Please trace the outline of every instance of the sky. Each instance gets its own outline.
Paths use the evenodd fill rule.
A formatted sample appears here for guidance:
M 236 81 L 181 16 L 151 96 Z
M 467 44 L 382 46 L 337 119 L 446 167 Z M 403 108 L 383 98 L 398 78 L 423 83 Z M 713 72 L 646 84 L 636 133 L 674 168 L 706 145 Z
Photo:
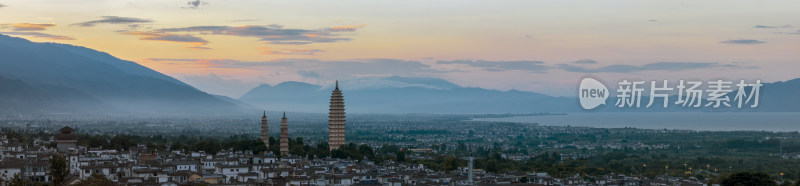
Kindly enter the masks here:
M 237 98 L 258 85 L 294 81 L 328 85 L 337 80 L 394 76 L 441 78 L 466 87 L 479 87 L 488 89 L 533 91 L 555 96 L 576 96 L 578 83 L 582 77 L 592 76 L 611 82 L 623 80 L 676 80 L 757 79 L 767 82 L 784 81 L 800 77 L 800 1 L 618 1 L 472 1 L 468 0 L 438 1 L 423 0 L 383 1 L 366 0 L 322 1 L 204 0 L 122 0 L 107 1 L 85 0 L 0 0 L 0 33 L 40 42 L 55 42 L 83 46 L 108 53 L 119 58 L 135 62 L 176 78 L 207 92 Z

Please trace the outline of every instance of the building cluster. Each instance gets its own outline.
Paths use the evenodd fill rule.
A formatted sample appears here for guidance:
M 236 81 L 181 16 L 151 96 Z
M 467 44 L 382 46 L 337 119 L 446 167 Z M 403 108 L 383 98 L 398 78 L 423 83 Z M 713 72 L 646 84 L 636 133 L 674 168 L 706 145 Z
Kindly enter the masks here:
M 576 176 L 565 178 L 556 178 L 544 173 L 519 173 L 515 172 L 500 174 L 462 167 L 450 172 L 432 170 L 422 164 L 415 164 L 387 161 L 379 164 L 366 160 L 356 160 L 329 158 L 321 159 L 309 159 L 292 156 L 276 156 L 270 153 L 258 155 L 248 151 L 222 151 L 213 155 L 204 152 L 162 151 L 147 149 L 145 145 L 134 146 L 124 151 L 97 149 L 90 149 L 80 146 L 64 149 L 47 147 L 42 144 L 57 143 L 60 139 L 38 140 L 28 145 L 1 137 L 0 142 L 0 185 L 7 185 L 16 174 L 35 183 L 48 183 L 52 181 L 49 160 L 53 154 L 59 154 L 65 157 L 69 174 L 65 183 L 74 184 L 86 180 L 94 174 L 99 174 L 118 184 L 127 185 L 195 185 L 199 184 L 216 185 L 471 185 L 519 184 L 524 183 L 539 185 L 655 185 L 664 184 L 699 185 L 703 183 L 699 180 L 664 176 L 653 179 L 638 176 L 608 175 L 592 181 Z M 471 180 L 468 176 L 470 172 L 474 173 Z M 70 130 L 65 128 L 62 133 Z
M 155 150 L 141 144 L 130 147 L 123 151 L 104 149 L 94 149 L 78 145 L 74 128 L 62 127 L 55 136 L 49 139 L 33 139 L 23 142 L 0 135 L 0 186 L 8 185 L 15 177 L 35 183 L 50 183 L 52 179 L 50 160 L 55 154 L 65 157 L 69 175 L 65 179 L 67 184 L 80 183 L 97 174 L 119 185 L 487 185 L 510 184 L 561 185 L 688 185 L 703 184 L 699 180 L 671 177 L 660 177 L 653 179 L 637 176 L 618 175 L 614 174 L 591 180 L 576 176 L 565 178 L 556 178 L 544 173 L 511 172 L 507 173 L 492 173 L 469 166 L 450 171 L 435 171 L 422 164 L 402 163 L 389 160 L 377 164 L 368 160 L 326 158 L 322 159 L 310 159 L 294 156 L 289 153 L 288 120 L 285 113 L 281 119 L 278 154 L 257 154 L 250 151 L 223 150 L 214 154 L 201 151 Z M 329 150 L 335 150 L 345 144 L 345 116 L 344 99 L 337 82 L 331 96 L 329 115 Z M 431 153 L 436 153 L 436 149 L 427 147 L 432 144 L 445 142 L 443 138 L 460 139 L 467 135 L 443 133 L 428 138 L 415 135 L 417 139 L 395 143 L 409 152 L 409 159 L 429 159 Z M 476 137 L 484 135 L 487 142 L 504 142 L 496 136 L 512 137 L 517 136 L 516 131 L 491 128 L 485 131 L 475 132 Z M 265 111 L 261 119 L 261 139 L 269 150 L 269 125 Z M 503 153 L 503 158 L 523 160 L 534 155 L 507 155 Z M 457 149 L 457 144 L 440 145 L 439 150 Z M 387 137 L 408 138 L 402 134 L 391 134 Z M 379 143 L 361 142 L 374 147 L 383 145 Z M 472 134 L 462 128 L 451 130 Z M 474 151 L 478 146 L 469 146 L 470 151 Z M 511 146 L 499 146 L 505 150 Z
M 172 185 L 195 184 L 244 185 L 266 184 L 271 185 L 316 185 L 403 184 L 416 181 L 422 175 L 436 175 L 434 171 L 425 168 L 421 165 L 410 165 L 393 163 L 383 166 L 378 166 L 371 162 L 366 161 L 335 159 L 321 159 L 311 160 L 289 155 L 285 156 L 276 156 L 270 153 L 258 155 L 248 151 L 224 151 L 214 154 L 202 152 L 166 151 L 150 150 L 144 145 L 133 146 L 124 151 L 97 149 L 88 149 L 82 146 L 66 149 L 51 148 L 41 145 L 59 141 L 55 138 L 47 141 L 39 140 L 31 145 L 27 145 L 3 138 L 1 149 L 2 158 L 0 164 L 0 184 L 5 185 L 18 175 L 35 183 L 50 183 L 52 179 L 49 161 L 52 155 L 57 154 L 65 156 L 69 175 L 66 183 L 77 183 L 95 174 L 99 174 L 116 183 L 127 185 Z M 448 180 L 432 179 L 434 181 L 443 183 Z

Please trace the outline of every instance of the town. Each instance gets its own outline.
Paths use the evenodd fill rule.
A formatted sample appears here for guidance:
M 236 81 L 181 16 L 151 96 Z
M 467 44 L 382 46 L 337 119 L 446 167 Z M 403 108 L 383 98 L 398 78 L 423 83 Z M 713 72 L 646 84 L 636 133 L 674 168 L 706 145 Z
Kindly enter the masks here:
M 279 125 L 269 125 L 275 113 L 263 111 L 260 121 L 251 119 L 198 118 L 194 119 L 161 117 L 139 118 L 102 117 L 90 119 L 58 118 L 5 117 L 0 142 L 1 185 L 53 184 L 58 185 L 372 185 L 488 185 L 511 184 L 554 185 L 702 185 L 717 181 L 723 176 L 742 171 L 778 171 L 780 183 L 792 183 L 800 164 L 792 155 L 800 150 L 800 135 L 796 132 L 731 132 L 706 132 L 686 130 L 660 130 L 627 128 L 607 129 L 602 128 L 541 126 L 537 124 L 479 121 L 472 118 L 507 117 L 515 114 L 442 115 L 436 114 L 354 114 L 346 119 L 343 95 L 337 84 L 332 93 L 326 131 L 324 115 L 281 112 Z M 731 160 L 726 153 L 751 152 L 746 163 L 743 159 Z M 547 117 L 551 113 L 535 113 L 524 115 Z M 765 163 L 750 161 L 767 158 Z M 780 144 L 779 150 L 776 154 L 774 144 Z M 764 165 L 779 165 L 766 169 Z M 711 158 L 709 151 L 718 154 Z
M 331 151 L 323 135 L 327 133 L 319 115 L 303 115 L 294 121 L 288 113 L 288 154 L 281 154 L 279 128 L 274 124 L 267 147 L 260 138 L 257 119 L 181 119 L 155 118 L 125 121 L 80 120 L 66 119 L 59 120 L 5 119 L 0 140 L 2 184 L 23 183 L 51 184 L 55 178 L 50 162 L 54 157 L 63 158 L 67 172 L 62 178 L 64 184 L 97 183 L 98 176 L 110 184 L 135 185 L 173 185 L 196 184 L 247 185 L 483 185 L 509 184 L 566 185 L 652 185 L 663 184 L 700 185 L 712 181 L 715 176 L 741 171 L 769 171 L 777 180 L 783 176 L 785 182 L 792 182 L 798 169 L 797 142 L 800 137 L 797 133 L 753 132 L 709 132 L 678 130 L 655 130 L 626 128 L 612 129 L 542 126 L 531 124 L 473 121 L 468 118 L 495 116 L 469 115 L 353 115 L 348 123 L 347 144 L 341 149 Z M 728 158 L 723 154 L 715 158 L 707 152 L 721 153 L 726 147 L 742 153 L 735 159 Z M 275 113 L 273 118 L 281 118 L 283 113 Z M 470 156 L 474 160 L 470 170 Z
M 238 151 L 224 150 L 214 153 L 168 149 L 161 150 L 149 148 L 141 143 L 123 150 L 96 148 L 89 148 L 77 145 L 78 139 L 71 127 L 64 127 L 49 139 L 33 139 L 29 145 L 3 135 L 2 151 L 3 159 L 2 163 L 3 183 L 8 184 L 15 180 L 25 180 L 37 183 L 48 183 L 55 179 L 52 172 L 52 158 L 61 158 L 69 165 L 67 173 L 62 183 L 77 184 L 99 175 L 113 183 L 129 185 L 155 185 L 210 184 L 245 185 L 264 184 L 281 185 L 448 185 L 532 183 L 548 185 L 559 184 L 606 184 L 630 182 L 635 183 L 670 183 L 677 182 L 699 184 L 698 180 L 666 177 L 651 180 L 641 176 L 610 175 L 594 182 L 589 182 L 579 176 L 568 178 L 555 178 L 543 172 L 513 172 L 498 174 L 479 169 L 470 170 L 465 166 L 460 166 L 452 171 L 436 171 L 425 165 L 387 160 L 380 163 L 364 159 L 322 158 L 311 159 L 288 154 L 279 156 L 271 153 L 256 153 L 252 150 Z M 409 159 L 425 159 L 439 151 L 429 148 L 407 149 Z M 410 143 L 402 145 L 410 148 L 421 143 Z M 659 148 L 640 145 L 632 145 L 644 148 Z M 514 155 L 512 159 L 520 159 L 524 156 Z M 622 144 L 609 148 L 621 148 Z M 469 174 L 474 174 L 471 183 Z M 48 144 L 56 144 L 54 149 Z

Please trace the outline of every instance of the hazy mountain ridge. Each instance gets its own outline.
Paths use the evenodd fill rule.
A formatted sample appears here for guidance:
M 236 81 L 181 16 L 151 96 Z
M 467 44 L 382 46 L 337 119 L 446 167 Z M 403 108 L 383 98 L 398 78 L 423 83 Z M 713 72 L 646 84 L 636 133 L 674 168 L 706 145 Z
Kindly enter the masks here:
M 370 80 L 375 86 L 369 85 L 363 78 L 340 82 L 340 88 L 344 94 L 348 112 L 363 113 L 501 113 L 560 112 L 569 111 L 577 102 L 571 99 L 562 97 L 553 97 L 537 93 L 513 90 L 507 91 L 489 90 L 480 88 L 462 87 L 442 79 L 391 76 L 383 78 Z M 285 82 L 272 86 L 264 84 L 253 89 L 239 99 L 243 102 L 258 106 L 270 110 L 283 110 L 299 112 L 308 112 L 323 113 L 327 112 L 330 93 L 334 87 L 315 85 L 299 82 Z M 532 105 L 546 103 L 553 106 L 545 107 Z M 571 104 L 566 105 L 558 104 L 562 102 Z
M 330 95 L 333 85 L 316 85 L 300 82 L 288 81 L 273 86 L 265 84 L 254 88 L 238 99 L 208 94 L 171 77 L 129 61 L 122 60 L 105 53 L 83 47 L 52 43 L 36 43 L 23 39 L 0 34 L 0 112 L 7 113 L 51 112 L 137 113 L 182 114 L 221 114 L 247 112 L 261 109 L 294 112 L 327 113 Z M 442 79 L 426 77 L 407 77 L 394 76 L 378 78 L 360 78 L 340 82 L 348 113 L 525 113 L 548 112 L 583 112 L 576 97 L 555 97 L 537 93 L 514 90 L 503 91 L 461 86 Z M 747 108 L 743 109 L 729 108 L 713 109 L 704 107 L 686 109 L 674 104 L 675 96 L 670 97 L 670 107 L 662 109 L 660 98 L 651 108 L 619 108 L 613 105 L 616 101 L 615 95 L 609 95 L 608 104 L 592 111 L 601 112 L 699 111 L 749 111 L 794 112 L 800 111 L 800 100 L 793 96 L 800 92 L 800 78 L 786 81 L 765 84 L 761 89 L 760 106 L 754 109 Z M 642 96 L 642 107 L 649 101 L 649 97 Z M 734 94 L 730 93 L 732 103 Z
M 760 90 L 760 101 L 758 109 L 760 111 L 787 112 L 800 112 L 800 97 L 797 95 L 800 94 L 800 78 L 790 80 L 771 83 L 766 83 Z M 736 94 L 731 94 L 732 96 Z
M 462 87 L 451 83 L 443 79 L 402 77 L 393 76 L 378 79 L 374 82 L 393 84 L 401 84 L 405 86 L 364 85 L 366 81 L 357 79 L 341 82 L 340 88 L 344 94 L 348 112 L 365 113 L 525 113 L 548 112 L 586 112 L 580 107 L 577 97 L 555 97 L 537 93 L 513 90 L 505 91 L 492 90 L 470 87 Z M 678 96 L 669 96 L 668 108 L 663 108 L 663 102 L 662 98 L 655 98 L 653 106 L 646 108 L 650 98 L 646 96 L 642 96 L 639 108 L 624 107 L 620 108 L 614 105 L 617 100 L 616 95 L 610 95 L 605 105 L 589 112 L 760 112 L 795 112 L 800 111 L 800 100 L 792 96 L 800 91 L 800 78 L 788 81 L 771 83 L 765 83 L 760 91 L 759 106 L 755 108 L 749 108 L 749 104 L 741 109 L 737 108 L 733 99 L 735 91 L 729 94 L 731 108 L 718 108 L 704 107 L 707 101 L 703 99 L 703 105 L 699 108 L 684 107 L 674 104 Z M 327 111 L 330 92 L 333 87 L 316 85 L 299 82 L 286 82 L 273 86 L 264 84 L 253 89 L 238 100 L 270 110 L 286 110 L 290 111 L 323 113 Z M 350 89 L 350 86 L 359 88 Z
M 94 59 L 96 60 L 112 66 L 119 70 L 132 75 L 151 77 L 165 80 L 174 83 L 182 85 L 191 87 L 191 86 L 174 78 L 170 76 L 167 76 L 156 71 L 140 65 L 134 62 L 119 59 L 107 53 L 87 48 L 86 47 L 70 45 L 66 44 L 52 43 L 54 47 L 56 47 L 81 55 L 85 57 Z
M 51 108 L 68 108 L 67 110 L 77 112 L 103 112 L 181 114 L 202 114 L 239 112 L 243 109 L 232 103 L 217 98 L 170 77 L 129 61 L 122 60 L 105 53 L 86 48 L 63 44 L 49 43 L 35 43 L 24 39 L 0 35 L 0 75 L 21 81 L 35 88 L 26 90 L 43 92 L 41 99 L 62 100 L 36 106 L 30 105 L 33 110 L 47 111 Z M 34 100 L 40 99 L 33 95 L 19 99 Z M 97 100 L 95 102 L 78 100 Z

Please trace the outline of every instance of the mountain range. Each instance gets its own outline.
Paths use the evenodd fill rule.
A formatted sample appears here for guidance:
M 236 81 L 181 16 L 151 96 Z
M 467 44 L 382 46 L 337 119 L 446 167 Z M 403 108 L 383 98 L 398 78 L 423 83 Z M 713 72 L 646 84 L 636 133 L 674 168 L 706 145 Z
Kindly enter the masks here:
M 568 110 L 575 105 L 569 105 L 555 104 L 563 102 L 574 102 L 573 99 L 561 97 L 553 97 L 537 93 L 512 90 L 508 91 L 489 90 L 480 88 L 462 87 L 438 78 L 400 77 L 395 76 L 373 79 L 359 79 L 342 82 L 340 89 L 344 92 L 347 111 L 361 113 L 464 113 L 551 112 Z M 264 84 L 253 89 L 241 97 L 240 101 L 272 110 L 283 110 L 307 112 L 327 112 L 328 103 L 333 87 L 325 87 L 299 82 L 285 82 L 272 86 Z M 549 107 L 535 106 L 540 104 L 550 105 Z M 349 87 L 361 87 L 353 90 Z M 363 84 L 369 84 L 375 86 L 367 86 Z
M 459 86 L 442 79 L 419 77 L 402 77 L 394 76 L 381 78 L 364 78 L 344 81 L 340 87 L 344 94 L 348 111 L 360 113 L 492 113 L 587 112 L 580 107 L 577 97 L 555 97 L 537 93 L 514 90 L 502 91 Z M 707 107 L 692 108 L 674 104 L 677 99 L 674 95 L 668 98 L 668 107 L 664 109 L 661 97 L 656 99 L 650 108 L 645 107 L 649 101 L 649 96 L 641 96 L 641 108 L 621 107 L 614 106 L 617 100 L 616 95 L 610 95 L 607 104 L 588 112 L 796 112 L 800 111 L 800 99 L 794 97 L 800 90 L 800 78 L 783 82 L 767 83 L 760 89 L 759 104 L 757 108 L 749 108 L 751 103 L 737 109 L 734 101 L 735 91 L 728 94 L 732 107 L 711 108 Z M 329 97 L 333 87 L 290 81 L 271 86 L 266 84 L 260 85 L 238 99 L 243 102 L 270 110 L 282 110 L 321 113 L 326 112 Z M 745 89 L 749 93 L 751 89 Z
M 0 87 L 0 110 L 4 113 L 68 113 L 81 112 L 104 113 L 140 113 L 163 114 L 194 114 L 235 113 L 247 110 L 231 100 L 225 100 L 199 90 L 176 79 L 130 61 L 122 60 L 105 53 L 83 47 L 54 43 L 36 43 L 23 39 L 0 34 Z
M 290 81 L 273 85 L 263 84 L 254 88 L 238 99 L 206 93 L 176 79 L 130 61 L 122 60 L 105 53 L 84 47 L 54 43 L 36 43 L 23 39 L 0 34 L 0 115 L 39 113 L 184 114 L 207 115 L 214 114 L 255 113 L 259 110 L 319 113 L 327 113 L 330 95 L 334 85 L 319 85 Z M 461 86 L 442 79 L 426 77 L 406 77 L 394 76 L 388 77 L 350 79 L 339 83 L 344 95 L 348 113 L 496 113 L 583 112 L 576 97 L 557 97 L 531 92 L 513 90 L 503 91 Z M 723 111 L 748 111 L 793 112 L 800 111 L 800 100 L 795 97 L 800 90 L 800 78 L 782 82 L 766 83 L 761 89 L 760 106 L 755 109 L 686 109 L 673 105 L 664 110 L 659 103 L 647 109 L 619 108 L 612 105 L 617 101 L 611 94 L 606 105 L 591 111 L 596 112 L 684 111 L 696 112 Z M 643 96 L 642 101 L 650 99 Z M 670 100 L 677 100 L 673 95 Z

